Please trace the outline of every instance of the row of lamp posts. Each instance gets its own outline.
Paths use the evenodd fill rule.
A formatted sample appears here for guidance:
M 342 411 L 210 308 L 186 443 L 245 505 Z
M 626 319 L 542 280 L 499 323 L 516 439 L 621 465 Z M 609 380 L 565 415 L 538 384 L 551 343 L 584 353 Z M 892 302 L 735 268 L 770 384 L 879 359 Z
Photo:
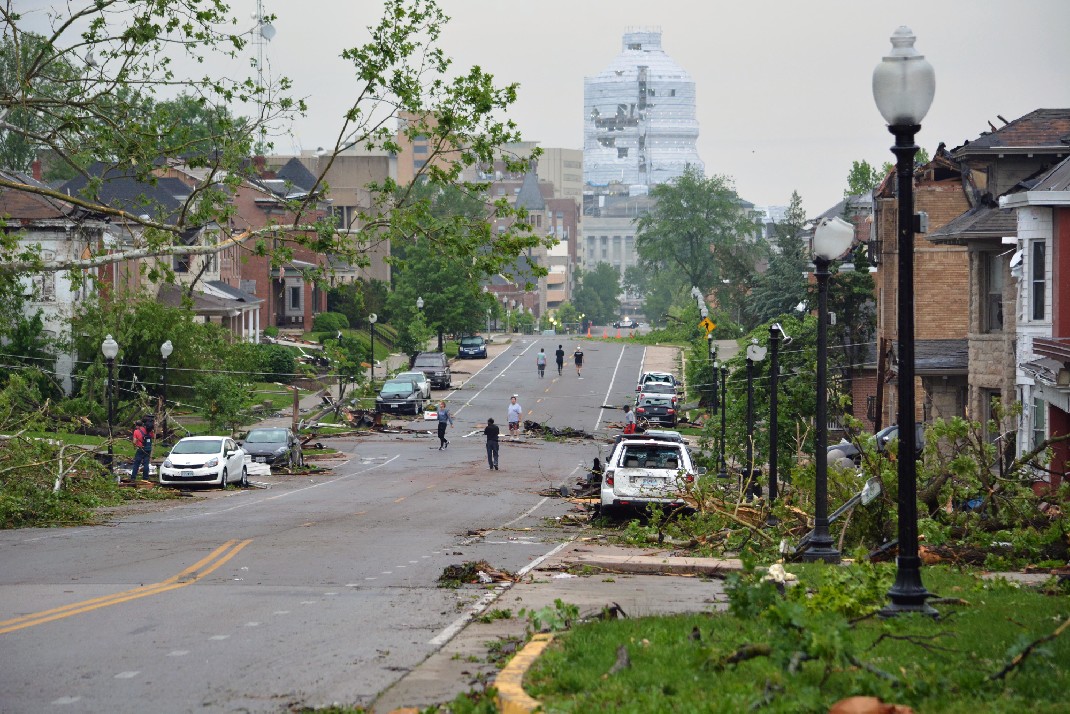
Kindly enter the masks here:
M 914 141 L 935 94 L 935 79 L 932 67 L 914 47 L 915 37 L 908 27 L 899 27 L 891 37 L 893 49 L 874 70 L 872 82 L 875 102 L 896 142 L 891 150 L 896 157 L 897 215 L 897 343 L 899 368 L 897 378 L 897 415 L 900 457 L 897 461 L 898 554 L 895 582 L 888 593 L 889 603 L 879 612 L 884 618 L 906 613 L 937 614 L 926 602 L 930 595 L 922 583 L 917 538 L 917 482 L 916 463 L 914 331 L 914 248 L 915 222 L 913 180 L 914 159 L 918 148 Z M 830 264 L 844 255 L 853 244 L 854 226 L 838 217 L 823 219 L 814 228 L 813 253 L 818 294 L 818 343 L 816 385 L 815 492 L 815 528 L 804 560 L 837 563 L 841 558 L 829 531 L 827 480 L 827 296 Z M 769 501 L 777 498 L 776 466 L 778 350 L 782 337 L 785 345 L 790 341 L 778 324 L 771 326 L 769 346 L 771 355 Z M 717 360 L 711 336 L 708 348 L 714 376 L 714 408 L 717 408 L 717 387 L 720 382 L 721 431 L 718 475 L 727 476 L 725 457 L 725 406 L 727 371 Z M 746 484 L 753 478 L 753 365 L 766 354 L 755 342 L 747 348 L 748 400 Z

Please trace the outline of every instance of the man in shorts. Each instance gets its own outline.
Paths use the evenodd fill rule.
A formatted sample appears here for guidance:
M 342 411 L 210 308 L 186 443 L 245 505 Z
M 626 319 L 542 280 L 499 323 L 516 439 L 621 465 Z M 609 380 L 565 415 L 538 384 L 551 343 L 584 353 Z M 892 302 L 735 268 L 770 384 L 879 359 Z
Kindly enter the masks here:
M 578 378 L 582 379 L 583 352 L 581 347 L 578 344 L 573 355 L 574 362 L 576 369 Z
M 507 414 L 507 418 L 510 436 L 515 439 L 519 435 L 520 422 L 523 412 L 522 407 L 518 402 L 518 395 L 514 394 L 511 399 Z

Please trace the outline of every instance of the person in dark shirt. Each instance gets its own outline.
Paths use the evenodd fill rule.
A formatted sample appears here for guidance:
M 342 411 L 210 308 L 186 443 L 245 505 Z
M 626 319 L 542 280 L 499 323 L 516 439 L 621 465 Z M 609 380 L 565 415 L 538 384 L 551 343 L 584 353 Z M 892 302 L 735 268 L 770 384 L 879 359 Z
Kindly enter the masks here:
M 486 437 L 486 446 L 489 470 L 499 470 L 498 464 L 499 456 L 499 439 L 500 429 L 494 422 L 493 418 L 488 418 L 486 426 L 483 433 Z
M 562 376 L 563 365 L 565 353 L 561 344 L 560 343 L 555 353 L 556 363 L 558 371 L 559 376 Z
M 578 378 L 582 378 L 583 352 L 580 346 L 577 346 L 573 356 Z

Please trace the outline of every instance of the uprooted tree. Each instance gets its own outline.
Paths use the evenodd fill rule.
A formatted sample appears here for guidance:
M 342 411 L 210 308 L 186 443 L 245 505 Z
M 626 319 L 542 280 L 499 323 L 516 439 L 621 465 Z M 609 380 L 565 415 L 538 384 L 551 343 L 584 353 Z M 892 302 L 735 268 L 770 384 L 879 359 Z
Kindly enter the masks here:
M 284 218 L 260 227 L 229 230 L 233 194 L 253 172 L 252 154 L 269 147 L 265 139 L 306 108 L 286 78 L 265 82 L 262 70 L 249 77 L 230 77 L 226 68 L 241 59 L 252 35 L 222 0 L 177 0 L 165 3 L 134 0 L 93 0 L 23 15 L 12 0 L 0 4 L 0 147 L 13 165 L 0 172 L 0 191 L 62 203 L 73 221 L 96 219 L 125 227 L 121 241 L 87 242 L 84 251 L 67 256 L 50 255 L 7 230 L 0 248 L 0 274 L 87 270 L 132 259 L 213 254 L 235 245 L 283 262 L 300 246 L 354 265 L 366 264 L 366 252 L 385 238 L 403 242 L 419 237 L 435 242 L 436 249 L 467 261 L 474 275 L 506 271 L 519 253 L 540 243 L 523 221 L 511 221 L 509 230 L 492 234 L 487 218 L 511 215 L 508 203 L 487 198 L 480 184 L 461 179 L 465 168 L 501 159 L 501 146 L 521 138 L 513 122 L 500 120 L 516 98 L 516 84 L 500 86 L 478 66 L 458 73 L 436 43 L 448 18 L 433 0 L 389 0 L 367 44 L 340 51 L 352 68 L 349 108 L 340 119 L 336 142 L 324 152 L 313 191 L 285 199 Z M 398 152 L 400 141 L 426 138 L 429 149 L 416 181 L 434 187 L 456 187 L 483 200 L 487 213 L 476 220 L 461 216 L 426 233 L 429 206 L 389 179 L 366 187 L 372 200 L 342 227 L 321 211 L 327 173 L 338 154 L 354 146 Z M 179 206 L 156 204 L 147 194 L 136 210 L 106 200 L 100 176 L 120 174 L 152 187 L 161 177 L 162 167 L 181 163 L 195 179 Z M 56 172 L 82 178 L 80 189 L 69 194 L 19 173 L 31 157 L 44 157 Z M 237 104 L 256 108 L 253 118 L 237 119 L 229 109 Z M 211 240 L 189 241 L 190 233 L 210 229 L 218 231 Z M 216 76 L 196 73 L 216 65 Z M 152 278 L 169 279 L 166 268 Z

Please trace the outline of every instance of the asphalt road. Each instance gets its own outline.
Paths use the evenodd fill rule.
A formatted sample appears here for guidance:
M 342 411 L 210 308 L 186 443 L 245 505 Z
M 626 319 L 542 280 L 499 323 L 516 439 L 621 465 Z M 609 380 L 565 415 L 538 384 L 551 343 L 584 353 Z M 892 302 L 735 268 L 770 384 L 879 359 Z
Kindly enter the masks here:
M 559 342 L 570 356 L 577 341 L 533 337 L 494 350 L 491 359 L 458 363 L 454 391 L 444 392 L 456 415 L 449 448 L 441 452 L 430 433 L 383 434 L 331 443 L 347 454 L 328 476 L 271 478 L 270 488 L 203 493 L 158 511 L 125 514 L 105 526 L 0 532 L 0 712 L 92 712 L 285 711 L 294 706 L 364 705 L 450 639 L 482 594 L 477 588 L 452 590 L 436 587 L 445 566 L 483 559 L 496 568 L 520 571 L 570 537 L 553 520 L 571 506 L 542 492 L 573 481 L 600 451 L 596 442 L 561 443 L 526 438 L 502 444 L 500 472 L 487 471 L 482 429 L 489 415 L 504 425 L 509 395 L 518 393 L 527 419 L 594 432 L 621 415 L 602 406 L 628 401 L 643 362 L 644 348 L 614 343 L 584 342 L 583 380 L 568 361 L 560 378 L 551 357 Z M 551 355 L 547 378 L 538 380 L 535 357 L 540 345 Z

